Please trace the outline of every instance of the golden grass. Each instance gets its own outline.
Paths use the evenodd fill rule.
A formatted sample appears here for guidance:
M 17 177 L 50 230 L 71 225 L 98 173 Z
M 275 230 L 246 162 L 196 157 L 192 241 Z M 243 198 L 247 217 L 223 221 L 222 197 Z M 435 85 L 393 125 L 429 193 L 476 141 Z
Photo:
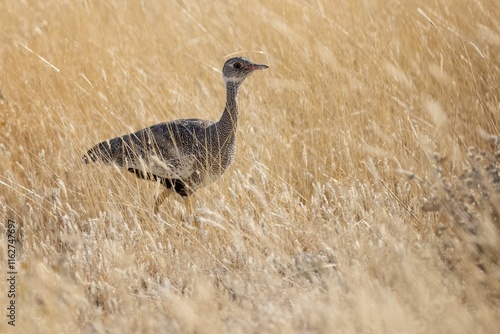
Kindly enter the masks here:
M 12 218 L 18 225 L 17 330 L 23 332 L 248 332 L 495 333 L 500 327 L 500 247 L 498 149 L 484 140 L 500 133 L 500 6 L 497 0 L 393 1 L 225 1 L 167 1 L 29 1 L 0 2 L 0 208 L 2 223 Z M 186 222 L 183 203 L 175 196 L 164 205 L 158 218 L 151 213 L 156 185 L 110 167 L 81 164 L 81 155 L 96 142 L 167 120 L 192 117 L 218 119 L 224 104 L 224 89 L 219 71 L 226 58 L 237 53 L 269 65 L 271 69 L 253 74 L 243 85 L 239 101 L 241 112 L 236 162 L 217 183 L 198 191 L 194 200 L 199 229 Z M 4 275 L 0 280 L 1 307 L 7 306 Z M 4 271 L 7 251 L 3 237 L 0 247 Z M 0 332 L 13 330 L 2 315 Z

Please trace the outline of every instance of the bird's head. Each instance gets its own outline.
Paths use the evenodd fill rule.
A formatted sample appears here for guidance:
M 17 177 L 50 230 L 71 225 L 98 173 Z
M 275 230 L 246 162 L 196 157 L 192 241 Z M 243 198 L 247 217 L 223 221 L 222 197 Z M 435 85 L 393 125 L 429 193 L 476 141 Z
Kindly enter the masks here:
M 257 64 L 246 58 L 240 57 L 236 57 L 228 60 L 225 63 L 222 70 L 223 78 L 226 83 L 229 82 L 241 83 L 255 70 L 267 69 L 269 66 L 262 64 Z

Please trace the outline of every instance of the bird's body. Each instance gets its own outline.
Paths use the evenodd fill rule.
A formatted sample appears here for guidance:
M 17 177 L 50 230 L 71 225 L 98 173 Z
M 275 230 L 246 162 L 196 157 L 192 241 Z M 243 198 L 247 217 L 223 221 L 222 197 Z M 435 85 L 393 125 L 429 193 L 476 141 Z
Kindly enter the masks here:
M 135 174 L 137 177 L 158 182 L 167 187 L 168 191 L 163 193 L 155 202 L 155 211 L 172 190 L 183 196 L 188 196 L 201 187 L 215 180 L 225 172 L 234 159 L 236 143 L 236 132 L 238 116 L 237 97 L 239 87 L 246 77 L 255 70 L 268 68 L 266 65 L 256 64 L 245 58 L 231 58 L 224 64 L 223 73 L 227 93 L 225 109 L 219 121 L 215 122 L 197 119 L 183 119 L 154 125 L 136 132 L 102 142 L 91 148 L 83 158 L 85 163 L 100 161 L 107 163 L 113 163 Z

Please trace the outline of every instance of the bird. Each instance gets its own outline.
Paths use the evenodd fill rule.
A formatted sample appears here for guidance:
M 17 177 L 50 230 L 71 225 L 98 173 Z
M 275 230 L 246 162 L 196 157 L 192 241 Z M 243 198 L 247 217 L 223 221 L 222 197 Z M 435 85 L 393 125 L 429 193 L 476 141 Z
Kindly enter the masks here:
M 237 100 L 239 88 L 243 81 L 255 71 L 270 68 L 266 65 L 256 63 L 245 57 L 232 57 L 225 62 L 222 69 L 222 75 L 226 90 L 226 98 L 225 107 L 219 120 L 214 122 L 201 119 L 182 119 L 156 124 L 129 134 L 103 141 L 90 148 L 82 158 L 83 162 L 87 164 L 97 162 L 108 164 L 114 164 L 139 178 L 159 183 L 166 188 L 160 194 L 155 196 L 153 211 L 156 214 L 162 204 L 171 194 L 176 193 L 186 199 L 187 210 L 192 211 L 190 196 L 198 189 L 215 181 L 227 170 L 234 160 L 236 145 L 236 134 L 238 122 L 238 109 Z

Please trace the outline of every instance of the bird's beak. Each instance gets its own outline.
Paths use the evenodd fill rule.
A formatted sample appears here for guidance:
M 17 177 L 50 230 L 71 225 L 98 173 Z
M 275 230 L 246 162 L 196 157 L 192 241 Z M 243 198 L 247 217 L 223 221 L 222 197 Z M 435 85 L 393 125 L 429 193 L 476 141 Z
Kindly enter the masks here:
M 248 65 L 248 68 L 252 70 L 252 71 L 257 70 L 261 70 L 269 68 L 269 66 L 262 64 L 257 64 L 253 63 L 253 64 Z

